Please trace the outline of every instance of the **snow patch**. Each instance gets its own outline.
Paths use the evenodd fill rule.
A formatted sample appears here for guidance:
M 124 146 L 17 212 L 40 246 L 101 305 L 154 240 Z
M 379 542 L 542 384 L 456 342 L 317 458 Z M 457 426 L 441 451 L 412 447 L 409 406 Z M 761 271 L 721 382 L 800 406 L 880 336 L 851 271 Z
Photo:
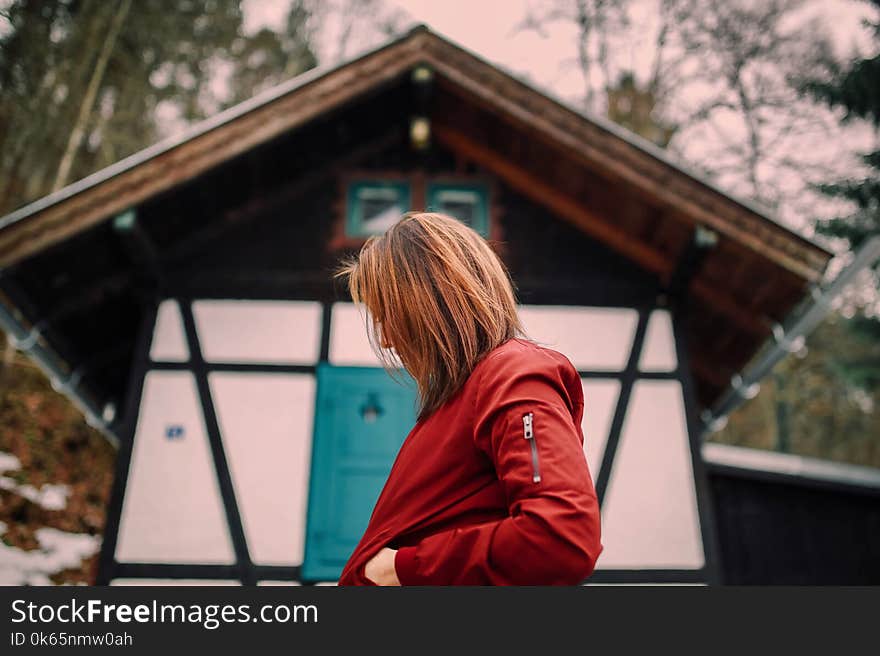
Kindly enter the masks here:
M 16 456 L 4 452 L 0 452 L 0 473 L 7 471 L 20 470 L 21 464 L 19 460 Z
M 38 549 L 28 551 L 0 542 L 0 585 L 53 585 L 49 576 L 65 569 L 79 567 L 84 559 L 92 556 L 100 549 L 101 537 L 66 532 L 47 527 L 36 529 L 35 535 L 39 545 Z M 64 509 L 71 491 L 68 485 L 45 484 L 38 489 L 28 484 L 19 484 L 10 477 L 0 476 L 0 488 L 19 495 L 48 510 L 59 510 Z M 19 459 L 11 454 L 0 452 L 0 473 L 18 470 L 21 466 Z M 0 538 L 6 533 L 9 525 L 0 520 Z
M 54 585 L 48 575 L 70 568 L 79 567 L 84 559 L 93 555 L 100 549 L 101 537 L 66 532 L 51 528 L 45 527 L 36 530 L 35 534 L 40 546 L 37 550 L 27 551 L 0 543 L 0 585 Z M 0 535 L 6 531 L 6 525 L 0 521 Z
M 66 507 L 67 499 L 71 491 L 69 486 L 61 484 L 56 485 L 50 484 L 44 484 L 38 489 L 29 484 L 19 484 L 11 478 L 4 476 L 0 476 L 0 488 L 19 495 L 48 510 L 61 510 Z M 0 473 L 17 470 L 21 467 L 19 459 L 11 454 L 0 452 Z

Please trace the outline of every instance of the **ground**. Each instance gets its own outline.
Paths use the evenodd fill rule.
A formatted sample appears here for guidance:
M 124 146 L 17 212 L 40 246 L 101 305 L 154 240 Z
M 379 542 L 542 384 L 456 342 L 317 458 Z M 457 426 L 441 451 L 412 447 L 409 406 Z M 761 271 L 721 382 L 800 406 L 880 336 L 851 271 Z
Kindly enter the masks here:
M 0 584 L 89 584 L 93 582 L 112 479 L 116 450 L 99 432 L 91 428 L 67 399 L 53 390 L 40 370 L 20 353 L 0 373 L 0 542 Z

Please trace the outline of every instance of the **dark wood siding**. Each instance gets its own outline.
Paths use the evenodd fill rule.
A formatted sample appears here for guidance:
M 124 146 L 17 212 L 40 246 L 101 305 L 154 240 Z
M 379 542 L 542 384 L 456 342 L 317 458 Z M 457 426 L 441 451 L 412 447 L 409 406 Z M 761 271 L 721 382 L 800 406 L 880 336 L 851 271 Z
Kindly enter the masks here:
M 758 478 L 753 474 L 714 470 L 709 472 L 720 543 L 724 583 L 731 585 L 769 584 L 784 585 L 880 585 L 880 489 L 814 484 L 777 478 Z

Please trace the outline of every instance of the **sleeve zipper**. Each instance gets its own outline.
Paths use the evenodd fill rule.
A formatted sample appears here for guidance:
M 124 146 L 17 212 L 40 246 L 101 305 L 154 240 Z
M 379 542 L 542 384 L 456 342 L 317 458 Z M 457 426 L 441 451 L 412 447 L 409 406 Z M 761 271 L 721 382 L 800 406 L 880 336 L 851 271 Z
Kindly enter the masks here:
M 533 423 L 533 413 L 523 414 L 524 439 L 528 441 L 530 445 L 533 468 L 533 482 L 537 483 L 541 481 L 537 446 L 534 434 Z

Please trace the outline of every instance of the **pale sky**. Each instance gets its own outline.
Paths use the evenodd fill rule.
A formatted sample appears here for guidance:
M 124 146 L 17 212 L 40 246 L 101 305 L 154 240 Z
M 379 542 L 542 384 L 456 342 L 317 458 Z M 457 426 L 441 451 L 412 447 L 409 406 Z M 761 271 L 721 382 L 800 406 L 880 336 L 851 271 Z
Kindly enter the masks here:
M 545 38 L 531 31 L 517 31 L 516 27 L 525 15 L 528 7 L 540 7 L 543 0 L 385 0 L 388 7 L 401 9 L 416 22 L 423 22 L 436 31 L 487 59 L 554 91 L 556 95 L 564 98 L 576 96 L 581 92 L 581 81 L 574 67 L 564 64 L 574 56 L 575 34 L 573 27 L 558 24 L 549 28 Z M 870 8 L 861 0 L 812 0 L 801 13 L 806 18 L 819 15 L 825 28 L 831 32 L 840 56 L 848 53 L 857 43 L 866 49 L 870 44 L 869 35 L 859 24 L 862 18 L 870 15 Z M 253 30 L 263 26 L 280 27 L 289 5 L 289 0 L 244 0 L 246 30 Z M 638 43 L 632 43 L 630 67 L 639 72 L 648 64 Z M 645 9 L 636 12 L 638 21 L 643 21 L 647 40 L 652 27 L 651 1 L 640 3 Z M 326 49 L 326 44 L 320 44 L 318 49 Z

